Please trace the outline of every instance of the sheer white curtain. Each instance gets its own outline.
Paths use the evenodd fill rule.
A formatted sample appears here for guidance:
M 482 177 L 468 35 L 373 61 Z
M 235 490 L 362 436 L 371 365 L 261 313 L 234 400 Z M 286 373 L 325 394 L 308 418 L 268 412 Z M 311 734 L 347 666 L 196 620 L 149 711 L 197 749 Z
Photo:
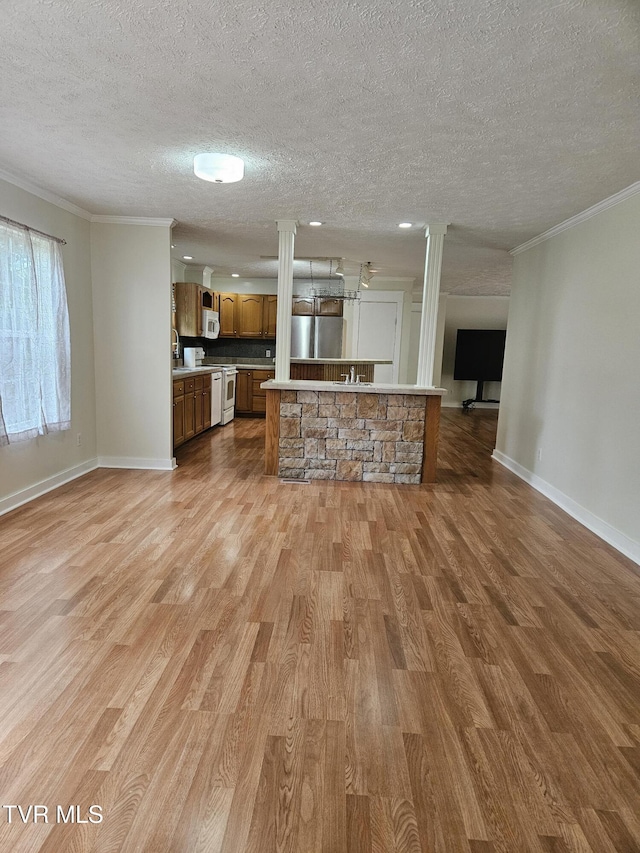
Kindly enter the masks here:
M 68 310 L 60 246 L 58 242 L 23 228 L 0 221 L 0 445 L 70 428 L 70 344 Z

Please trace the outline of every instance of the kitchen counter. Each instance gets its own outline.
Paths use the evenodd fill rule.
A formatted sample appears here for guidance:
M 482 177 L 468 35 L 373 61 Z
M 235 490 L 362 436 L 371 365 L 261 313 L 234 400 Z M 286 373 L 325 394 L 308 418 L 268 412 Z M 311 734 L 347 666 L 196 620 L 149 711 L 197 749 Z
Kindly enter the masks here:
M 186 368 L 182 367 L 176 368 L 172 368 L 172 375 L 175 380 L 185 376 L 191 376 L 208 374 L 220 371 L 221 367 L 213 365 L 203 366 L 194 368 Z
M 261 384 L 266 396 L 265 474 L 293 480 L 339 480 L 394 484 L 420 484 L 435 482 L 439 430 L 441 397 L 446 391 L 440 388 L 382 383 L 359 384 L 306 380 L 279 382 L 270 380 Z
M 285 391 L 346 392 L 353 393 L 353 392 L 373 394 L 406 395 L 426 396 L 431 395 L 441 397 L 447 393 L 445 388 L 427 387 L 404 384 L 376 383 L 378 382 L 347 384 L 343 382 L 333 382 L 306 380 L 293 380 L 286 382 L 279 382 L 275 380 L 270 380 L 261 384 L 261 388 Z
M 300 364 L 338 364 L 342 365 L 361 364 L 372 365 L 393 364 L 392 360 L 383 360 L 356 358 L 347 359 L 345 358 L 306 358 L 290 358 L 291 363 Z

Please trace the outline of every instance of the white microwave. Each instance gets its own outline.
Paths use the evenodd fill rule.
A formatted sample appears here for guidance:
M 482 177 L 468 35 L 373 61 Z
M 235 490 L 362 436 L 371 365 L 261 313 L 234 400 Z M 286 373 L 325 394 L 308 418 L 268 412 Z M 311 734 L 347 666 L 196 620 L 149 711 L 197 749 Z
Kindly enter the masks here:
M 213 339 L 218 338 L 220 329 L 219 318 L 219 313 L 208 309 L 203 309 L 202 314 L 202 336 L 206 338 Z

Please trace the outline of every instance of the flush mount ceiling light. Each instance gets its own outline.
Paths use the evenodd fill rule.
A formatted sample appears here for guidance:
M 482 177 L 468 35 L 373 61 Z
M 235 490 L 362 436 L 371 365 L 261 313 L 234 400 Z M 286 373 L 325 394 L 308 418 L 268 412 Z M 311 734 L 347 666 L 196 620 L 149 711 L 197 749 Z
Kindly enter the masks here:
M 321 226 L 323 223 L 319 221 L 312 221 L 308 223 L 311 226 Z
M 188 260 L 194 259 L 193 258 L 193 256 L 183 256 L 183 259 Z
M 231 277 L 239 277 L 239 274 L 235 273 L 233 273 L 232 272 Z
M 412 223 L 408 222 L 401 222 L 403 223 L 399 223 L 398 227 L 401 228 L 410 228 L 412 227 Z
M 237 182 L 244 178 L 244 161 L 237 156 L 218 153 L 204 153 L 194 156 L 194 174 L 204 180 L 212 182 L 223 183 Z

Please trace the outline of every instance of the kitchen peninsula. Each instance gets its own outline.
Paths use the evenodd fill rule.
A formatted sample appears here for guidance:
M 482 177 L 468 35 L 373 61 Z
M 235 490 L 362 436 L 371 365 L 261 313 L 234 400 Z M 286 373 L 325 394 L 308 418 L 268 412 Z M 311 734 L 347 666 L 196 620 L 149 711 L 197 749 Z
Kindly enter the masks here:
M 314 479 L 416 484 L 435 482 L 441 399 L 445 389 L 380 383 L 356 384 L 303 380 L 280 382 L 272 380 L 261 384 L 266 393 L 265 473 L 291 479 L 309 480 Z
M 266 393 L 262 384 L 275 376 L 272 358 L 254 358 L 247 356 L 239 357 L 209 357 L 204 359 L 204 364 L 233 365 L 238 369 L 235 411 L 237 415 L 253 417 L 264 417 L 266 410 Z M 291 379 L 296 380 L 340 381 L 353 367 L 356 376 L 360 376 L 363 382 L 373 382 L 375 365 L 391 364 L 391 361 L 370 359 L 360 360 L 321 358 L 291 358 L 290 375 Z

